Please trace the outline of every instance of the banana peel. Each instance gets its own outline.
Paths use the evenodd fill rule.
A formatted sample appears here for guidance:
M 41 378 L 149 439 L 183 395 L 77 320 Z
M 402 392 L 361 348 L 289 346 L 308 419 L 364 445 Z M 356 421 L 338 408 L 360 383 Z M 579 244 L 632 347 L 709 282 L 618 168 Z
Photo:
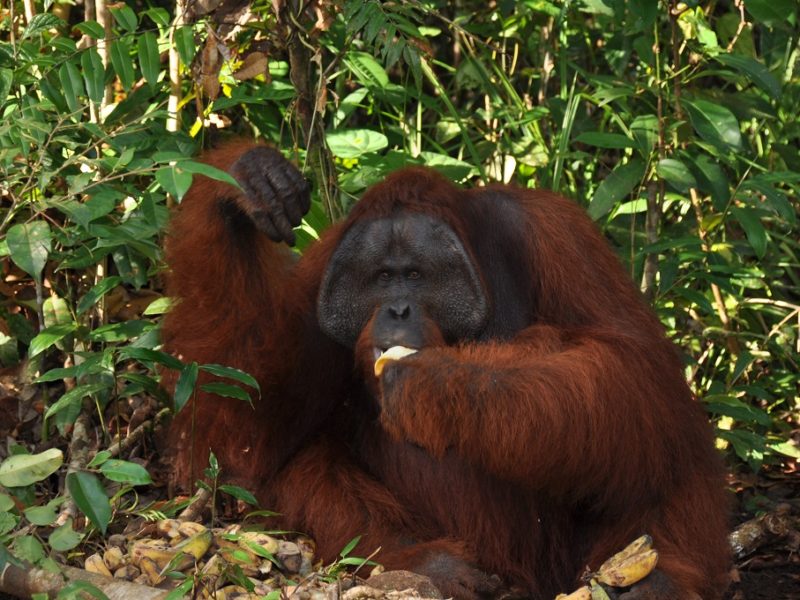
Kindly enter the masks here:
M 402 346 L 392 346 L 380 354 L 374 364 L 375 377 L 380 377 L 381 374 L 386 365 L 390 361 L 396 361 L 417 352 L 417 349 L 410 348 Z

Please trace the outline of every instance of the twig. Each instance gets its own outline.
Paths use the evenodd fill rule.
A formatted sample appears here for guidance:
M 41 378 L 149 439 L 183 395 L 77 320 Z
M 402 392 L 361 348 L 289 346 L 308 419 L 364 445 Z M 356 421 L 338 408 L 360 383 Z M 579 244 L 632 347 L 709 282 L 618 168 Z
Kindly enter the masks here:
M 131 449 L 131 447 L 141 439 L 146 431 L 170 413 L 170 409 L 164 408 L 155 415 L 154 419 L 149 419 L 142 422 L 128 434 L 125 438 L 113 443 L 108 449 L 108 451 L 112 457 L 116 457 L 125 452 Z
M 198 521 L 199 517 L 206 506 L 211 499 L 212 493 L 210 489 L 205 487 L 200 487 L 189 504 L 178 516 L 178 521 Z
M 74 424 L 69 448 L 70 461 L 66 475 L 83 470 L 89 461 L 89 452 L 90 442 L 89 438 L 90 420 L 90 415 L 94 405 L 91 400 L 87 398 L 83 402 L 81 411 Z M 65 487 L 64 494 L 65 500 L 56 522 L 56 526 L 62 526 L 71 518 L 75 518 L 77 514 L 77 506 L 69 493 L 69 489 Z

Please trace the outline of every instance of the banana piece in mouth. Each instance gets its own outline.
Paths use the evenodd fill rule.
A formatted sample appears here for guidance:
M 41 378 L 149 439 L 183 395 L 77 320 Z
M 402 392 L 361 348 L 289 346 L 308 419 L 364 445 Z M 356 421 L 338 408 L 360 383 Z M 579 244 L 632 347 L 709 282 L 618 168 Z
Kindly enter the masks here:
M 417 349 L 405 347 L 406 346 L 392 346 L 378 356 L 374 364 L 374 370 L 376 378 L 380 376 L 387 362 L 399 360 L 405 357 L 413 354 L 417 352 Z

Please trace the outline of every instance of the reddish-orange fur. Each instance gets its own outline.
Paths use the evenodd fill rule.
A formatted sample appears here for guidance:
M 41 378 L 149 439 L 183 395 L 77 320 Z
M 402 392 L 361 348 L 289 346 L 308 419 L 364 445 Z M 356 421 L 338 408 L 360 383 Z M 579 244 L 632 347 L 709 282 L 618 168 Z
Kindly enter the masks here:
M 367 192 L 345 222 L 331 228 L 296 264 L 288 249 L 251 230 L 233 240 L 219 213 L 218 198 L 236 194 L 224 184 L 202 179 L 194 185 L 173 222 L 168 244 L 171 295 L 181 299 L 164 324 L 165 345 L 187 360 L 228 364 L 248 371 L 259 379 L 263 395 L 254 406 L 203 394 L 176 417 L 172 432 L 176 481 L 187 486 L 207 462 L 209 448 L 217 455 L 227 478 L 254 488 L 265 506 L 282 512 L 285 526 L 315 535 L 321 555 L 330 560 L 353 536 L 363 535 L 359 555 L 383 547 L 376 559 L 391 568 L 419 568 L 439 553 L 450 554 L 528 588 L 536 599 L 571 589 L 586 565 L 594 568 L 643 532 L 650 533 L 660 554 L 659 566 L 688 594 L 695 591 L 707 600 L 718 598 L 724 589 L 728 556 L 722 471 L 703 410 L 690 395 L 677 354 L 610 249 L 580 207 L 549 192 L 497 188 L 519 205 L 526 242 L 504 249 L 532 267 L 515 275 L 528 282 L 535 311 L 531 325 L 512 338 L 447 347 L 440 338 L 405 362 L 410 373 L 397 393 L 394 416 L 370 421 L 359 403 L 369 374 L 368 342 L 360 342 L 357 354 L 325 339 L 316 326 L 316 297 L 324 269 L 343 234 L 354 220 L 388 216 L 397 208 L 435 215 L 449 224 L 477 260 L 481 253 L 468 243 L 505 216 L 489 202 L 471 202 L 488 190 L 461 190 L 426 170 L 401 171 Z M 226 170 L 250 145 L 238 143 L 208 154 L 207 161 Z

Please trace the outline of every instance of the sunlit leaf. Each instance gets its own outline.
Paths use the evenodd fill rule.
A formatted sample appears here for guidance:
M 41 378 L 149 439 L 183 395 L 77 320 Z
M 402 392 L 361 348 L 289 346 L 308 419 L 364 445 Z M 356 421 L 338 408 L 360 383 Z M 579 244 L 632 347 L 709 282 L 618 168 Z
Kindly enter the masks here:
M 18 267 L 36 279 L 39 279 L 52 247 L 52 235 L 49 225 L 46 221 L 40 220 L 27 223 L 19 223 L 11 227 L 8 231 L 6 238 L 11 258 Z
M 0 464 L 0 485 L 7 487 L 23 487 L 44 480 L 60 468 L 63 463 L 63 452 L 56 447 L 37 454 L 25 454 L 10 456 Z
M 351 130 L 342 130 L 328 133 L 326 139 L 331 152 L 339 158 L 357 158 L 366 153 L 378 151 L 388 146 L 388 140 L 386 136 L 381 133 L 375 131 L 364 129 L 353 129 Z
M 591 201 L 587 210 L 590 216 L 596 220 L 605 215 L 613 208 L 615 204 L 627 196 L 641 181 L 645 172 L 645 162 L 639 159 L 633 159 L 626 163 L 618 165 L 599 185 Z

